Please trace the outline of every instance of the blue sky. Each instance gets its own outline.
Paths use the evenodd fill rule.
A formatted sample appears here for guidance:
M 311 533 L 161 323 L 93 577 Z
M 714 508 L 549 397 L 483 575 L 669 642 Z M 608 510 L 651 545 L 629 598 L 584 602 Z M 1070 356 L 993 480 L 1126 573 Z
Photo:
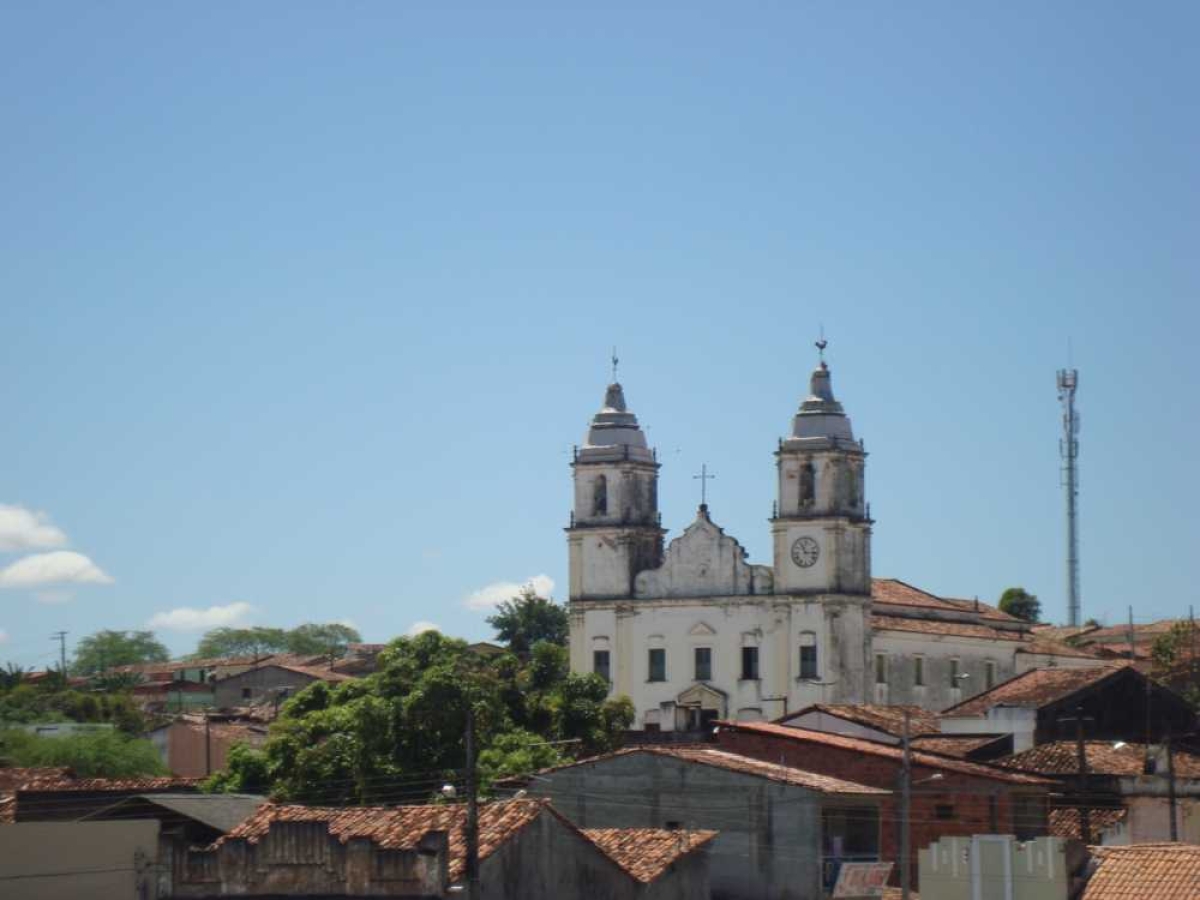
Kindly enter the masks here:
M 174 651 L 190 651 L 203 624 L 347 619 L 378 641 L 425 621 L 470 638 L 489 635 L 477 598 L 536 576 L 564 596 L 571 451 L 601 400 L 614 343 L 629 401 L 660 451 L 662 510 L 673 535 L 691 520 L 698 497 L 692 474 L 708 462 L 713 517 L 766 563 L 776 444 L 804 392 L 823 323 L 837 390 L 870 452 L 867 491 L 875 515 L 874 570 L 944 594 L 992 599 L 1013 583 L 1039 593 L 1053 619 L 1064 616 L 1063 530 L 1054 375 L 1071 346 L 1080 373 L 1083 614 L 1116 621 L 1180 615 L 1195 601 L 1197 392 L 1200 178 L 1196 4 L 1052 3 L 544 5 L 258 3 L 8 4 L 0 14 L 0 225 L 5 437 L 1 453 L 0 658 L 39 666 L 55 657 L 50 632 L 155 626 Z

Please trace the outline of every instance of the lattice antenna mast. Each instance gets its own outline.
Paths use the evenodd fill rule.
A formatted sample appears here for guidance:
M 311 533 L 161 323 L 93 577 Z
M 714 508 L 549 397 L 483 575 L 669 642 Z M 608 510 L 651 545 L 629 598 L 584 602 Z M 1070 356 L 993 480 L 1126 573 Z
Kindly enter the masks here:
M 1058 398 L 1063 408 L 1063 435 L 1060 441 L 1060 455 L 1062 460 L 1061 479 L 1065 492 L 1067 540 L 1067 589 L 1068 623 L 1071 627 L 1079 627 L 1081 608 L 1078 533 L 1078 497 L 1079 489 L 1077 465 L 1079 446 L 1080 417 L 1074 406 L 1079 374 L 1075 368 L 1058 370 L 1057 377 Z

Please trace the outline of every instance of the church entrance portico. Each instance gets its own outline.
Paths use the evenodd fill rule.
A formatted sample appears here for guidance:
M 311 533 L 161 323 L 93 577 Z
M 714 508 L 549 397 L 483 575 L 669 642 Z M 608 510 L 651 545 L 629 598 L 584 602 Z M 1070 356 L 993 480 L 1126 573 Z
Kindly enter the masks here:
M 728 705 L 725 693 L 710 685 L 702 683 L 692 686 L 678 695 L 675 702 L 675 730 L 693 732 L 705 731 L 713 727 L 716 720 L 726 718 Z

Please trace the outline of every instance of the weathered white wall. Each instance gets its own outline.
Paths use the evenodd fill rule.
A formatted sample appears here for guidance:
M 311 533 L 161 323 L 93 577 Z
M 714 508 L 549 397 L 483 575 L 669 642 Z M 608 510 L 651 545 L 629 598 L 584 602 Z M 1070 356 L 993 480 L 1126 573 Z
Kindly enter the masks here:
M 102 898 L 114 900 L 149 900 L 156 896 L 155 864 L 158 850 L 159 821 L 154 820 L 95 822 L 29 822 L 0 826 L 0 884 L 11 886 L 0 889 L 0 896 L 44 900 L 77 900 L 81 898 Z
M 990 710 L 986 716 L 962 717 L 942 717 L 941 722 L 941 732 L 955 734 L 1013 734 L 1014 754 L 1034 747 L 1034 735 L 1036 727 L 1036 710 L 1031 708 L 997 707 Z

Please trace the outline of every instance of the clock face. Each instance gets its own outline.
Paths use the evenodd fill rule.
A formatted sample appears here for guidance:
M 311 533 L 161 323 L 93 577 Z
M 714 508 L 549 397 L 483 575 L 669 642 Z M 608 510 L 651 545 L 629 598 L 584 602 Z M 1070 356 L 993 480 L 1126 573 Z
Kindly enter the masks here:
M 815 564 L 819 556 L 820 549 L 817 541 L 810 537 L 805 536 L 798 538 L 791 546 L 791 556 L 794 563 L 801 568 L 808 568 Z

